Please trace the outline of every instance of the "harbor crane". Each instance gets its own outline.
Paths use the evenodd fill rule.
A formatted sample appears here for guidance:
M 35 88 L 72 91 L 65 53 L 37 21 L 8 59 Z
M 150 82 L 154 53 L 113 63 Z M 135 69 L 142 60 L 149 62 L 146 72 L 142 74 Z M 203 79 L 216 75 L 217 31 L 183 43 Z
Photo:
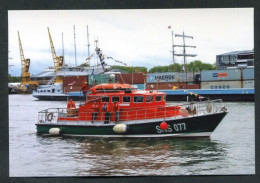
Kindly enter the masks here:
M 28 92 L 32 91 L 32 90 L 37 88 L 38 84 L 39 85 L 37 81 L 31 81 L 30 78 L 29 68 L 30 66 L 30 59 L 25 59 L 21 42 L 20 36 L 18 30 L 18 35 L 19 47 L 21 60 L 22 70 L 21 85 L 19 89 L 23 92 Z
M 64 58 L 63 56 L 56 56 L 56 52 L 54 46 L 51 36 L 49 29 L 49 27 L 47 27 L 48 31 L 48 32 L 50 43 L 51 50 L 54 64 L 55 74 L 55 79 L 54 83 L 62 83 L 63 81 L 62 82 L 62 77 L 60 76 L 56 76 L 56 74 L 59 69 L 59 68 L 63 66 Z

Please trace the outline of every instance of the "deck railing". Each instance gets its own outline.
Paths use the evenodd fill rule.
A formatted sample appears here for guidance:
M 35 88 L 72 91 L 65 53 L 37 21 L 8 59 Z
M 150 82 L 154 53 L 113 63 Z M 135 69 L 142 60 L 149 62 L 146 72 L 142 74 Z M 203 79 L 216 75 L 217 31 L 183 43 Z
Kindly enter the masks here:
M 179 118 L 195 116 L 217 113 L 227 110 L 223 103 L 221 99 L 217 100 L 212 100 L 200 102 L 192 102 L 181 104 L 182 105 L 172 103 L 168 103 L 164 106 L 148 107 L 144 109 L 138 108 L 134 108 L 126 110 L 122 109 L 119 113 L 119 121 L 128 121 L 149 120 L 159 118 L 164 118 L 162 119 L 171 118 Z M 66 108 L 49 108 L 38 113 L 38 123 L 56 123 L 58 118 L 61 119 L 68 119 L 69 116 Z M 93 112 L 80 112 L 70 118 L 70 121 L 91 121 L 92 119 Z M 94 122 L 104 122 L 106 119 L 106 112 L 97 112 L 97 119 L 94 120 Z M 115 112 L 111 112 L 109 120 L 115 122 Z

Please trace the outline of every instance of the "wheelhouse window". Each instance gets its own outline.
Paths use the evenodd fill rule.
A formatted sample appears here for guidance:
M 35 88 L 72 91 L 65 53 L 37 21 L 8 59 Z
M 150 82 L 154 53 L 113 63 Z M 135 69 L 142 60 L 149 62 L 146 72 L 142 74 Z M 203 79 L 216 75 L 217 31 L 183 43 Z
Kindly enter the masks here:
M 161 102 L 161 95 L 157 95 L 155 99 L 155 101 L 159 102 L 160 100 Z
M 146 103 L 152 102 L 153 100 L 153 96 L 147 96 L 146 99 Z
M 112 98 L 112 102 L 116 101 L 119 102 L 120 102 L 120 97 L 116 96 L 113 96 Z
M 123 103 L 130 103 L 131 101 L 131 97 L 129 96 L 124 96 L 123 99 Z
M 134 102 L 139 103 L 143 102 L 144 98 L 144 96 L 134 96 Z
M 166 101 L 166 95 L 163 95 L 163 100 Z
M 102 102 L 109 102 L 109 97 L 103 97 L 102 100 Z

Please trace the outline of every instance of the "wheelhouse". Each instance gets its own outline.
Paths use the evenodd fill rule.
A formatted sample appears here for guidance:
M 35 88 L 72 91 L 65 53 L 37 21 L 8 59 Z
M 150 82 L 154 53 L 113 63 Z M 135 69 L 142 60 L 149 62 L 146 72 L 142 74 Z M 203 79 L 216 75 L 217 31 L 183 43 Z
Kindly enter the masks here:
M 122 91 L 118 92 L 105 93 L 101 92 L 96 94 L 90 94 L 87 96 L 86 103 L 91 103 L 92 101 L 96 101 L 102 104 L 106 103 L 110 103 L 111 104 L 115 101 L 116 101 L 123 107 L 131 106 L 132 107 L 140 107 L 151 106 L 156 105 L 154 106 L 161 105 L 165 105 L 166 103 L 166 94 L 161 92 L 151 91 L 143 91 L 133 90 L 131 93 Z

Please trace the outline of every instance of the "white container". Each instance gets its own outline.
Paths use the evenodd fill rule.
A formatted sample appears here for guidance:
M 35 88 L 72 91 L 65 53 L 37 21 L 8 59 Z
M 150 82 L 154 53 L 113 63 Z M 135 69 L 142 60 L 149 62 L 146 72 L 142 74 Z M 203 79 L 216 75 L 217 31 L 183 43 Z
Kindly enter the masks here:
M 241 86 L 242 82 L 240 81 L 212 81 L 210 82 L 201 82 L 201 89 L 226 89 L 237 88 L 241 88 Z
M 243 82 L 243 88 L 254 88 L 254 82 L 256 81 L 252 80 L 246 80 L 244 81 Z

